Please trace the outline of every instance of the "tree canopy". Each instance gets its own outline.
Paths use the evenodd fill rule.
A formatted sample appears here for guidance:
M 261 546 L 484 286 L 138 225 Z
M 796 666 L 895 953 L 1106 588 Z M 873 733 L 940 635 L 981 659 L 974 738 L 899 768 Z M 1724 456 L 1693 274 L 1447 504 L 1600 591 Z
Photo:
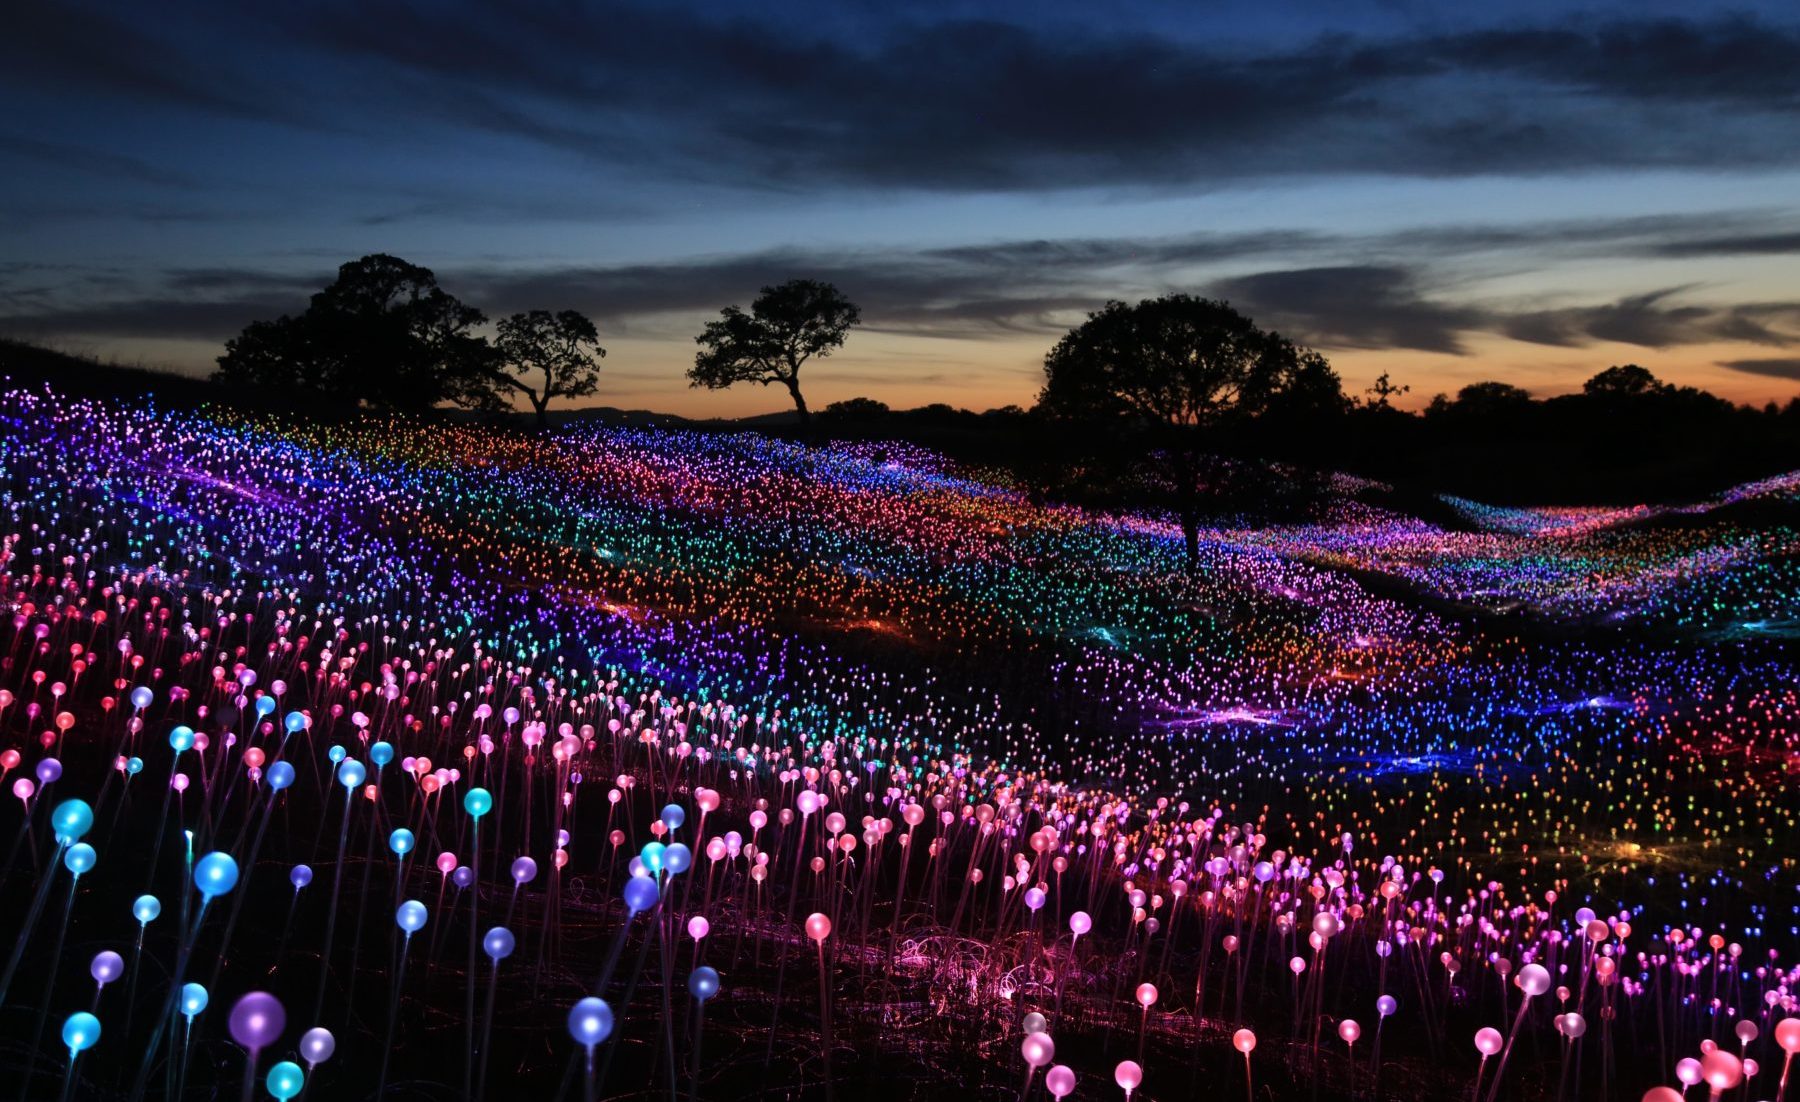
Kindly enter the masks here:
M 424 410 L 446 401 L 472 406 L 492 404 L 492 353 L 485 339 L 472 331 L 486 322 L 484 315 L 441 289 L 430 270 L 381 253 L 341 265 L 335 282 L 316 294 L 302 315 L 254 322 L 227 344 L 214 379 L 228 385 L 250 385 L 305 397 L 394 410 Z
M 551 399 L 585 397 L 597 392 L 600 367 L 598 360 L 607 354 L 599 344 L 597 328 L 589 318 L 574 310 L 555 312 L 536 310 L 514 314 L 498 323 L 495 347 L 500 369 L 493 377 L 496 386 L 524 393 L 536 413 L 540 427 L 547 424 L 547 407 Z
M 735 305 L 724 308 L 719 319 L 708 323 L 695 341 L 702 346 L 688 375 L 692 386 L 721 389 L 740 383 L 781 384 L 789 391 L 803 428 L 810 430 L 811 416 L 800 388 L 800 369 L 811 357 L 825 358 L 845 343 L 849 330 L 860 322 L 860 310 L 830 283 L 797 279 L 762 289 L 748 314 Z
M 1202 492 L 1227 473 L 1218 459 L 1222 431 L 1267 414 L 1299 415 L 1311 410 L 1342 411 L 1347 405 L 1340 382 L 1324 358 L 1254 324 L 1226 303 L 1180 293 L 1136 303 L 1111 302 L 1064 336 L 1047 355 L 1040 406 L 1052 415 L 1130 425 L 1142 460 L 1169 492 L 1171 505 L 1186 534 L 1190 566 L 1198 560 L 1197 534 Z
M 1636 364 L 1612 366 L 1599 372 L 1584 383 L 1582 392 L 1593 397 L 1637 397 L 1661 393 L 1671 389 L 1648 370 Z

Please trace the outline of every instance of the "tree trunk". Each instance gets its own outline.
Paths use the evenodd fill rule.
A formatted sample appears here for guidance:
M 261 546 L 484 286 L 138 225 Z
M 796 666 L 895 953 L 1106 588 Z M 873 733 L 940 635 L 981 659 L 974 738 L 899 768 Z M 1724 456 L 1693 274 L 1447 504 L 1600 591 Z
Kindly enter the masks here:
M 1177 449 L 1173 454 L 1176 501 L 1176 511 L 1183 531 L 1185 547 L 1185 568 L 1189 574 L 1197 573 L 1199 564 L 1200 472 L 1201 458 L 1197 455 Z
M 808 440 L 812 435 L 812 426 L 811 415 L 798 385 L 797 381 L 789 381 L 787 385 L 796 407 L 802 433 Z
M 541 399 L 533 394 L 532 402 L 537 418 L 537 425 L 539 429 L 549 429 L 549 424 L 547 415 L 548 395 Z

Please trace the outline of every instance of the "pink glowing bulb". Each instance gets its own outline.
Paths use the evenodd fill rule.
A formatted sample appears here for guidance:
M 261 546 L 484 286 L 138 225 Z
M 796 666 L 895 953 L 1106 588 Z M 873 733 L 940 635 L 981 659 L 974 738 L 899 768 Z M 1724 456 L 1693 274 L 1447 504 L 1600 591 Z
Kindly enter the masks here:
M 1074 1092 L 1076 1080 L 1074 1072 L 1067 1065 L 1056 1065 L 1050 1069 L 1045 1078 L 1046 1088 L 1053 1097 L 1059 1100 Z
M 1247 1028 L 1236 1030 L 1233 1036 L 1233 1046 L 1241 1053 L 1248 1057 L 1255 1048 L 1257 1043 L 1257 1039 L 1253 1031 Z
M 1021 1043 L 1021 1055 L 1029 1066 L 1035 1070 L 1050 1064 L 1055 1054 L 1055 1043 L 1047 1032 L 1028 1033 Z
M 1158 1000 L 1158 991 L 1154 984 L 1146 982 L 1140 985 L 1136 990 L 1136 999 L 1146 1011 Z
M 1734 1089 L 1744 1078 L 1744 1065 L 1739 1058 L 1723 1050 L 1716 1050 L 1707 1055 L 1702 1062 L 1702 1078 L 1716 1093 Z
M 1484 1027 L 1475 1033 L 1474 1044 L 1483 1057 L 1490 1057 L 1496 1054 L 1502 1049 L 1504 1042 L 1502 1035 L 1497 1029 L 1490 1027 Z
M 696 915 L 688 919 L 687 930 L 690 936 L 697 941 L 706 937 L 710 931 L 710 923 L 704 916 Z
M 1677 1079 L 1686 1086 L 1691 1087 L 1700 1083 L 1703 1077 L 1703 1072 L 1701 1062 L 1690 1057 L 1678 1061 L 1675 1069 Z
M 1361 1030 L 1359 1023 L 1352 1019 L 1345 1019 L 1339 1023 L 1338 1030 L 1340 1037 L 1347 1044 L 1352 1045 L 1360 1038 Z
M 1127 1098 L 1142 1083 L 1143 1075 L 1141 1066 L 1133 1060 L 1126 1060 L 1121 1062 L 1116 1066 L 1114 1076 L 1115 1082 L 1124 1092 Z
M 1090 915 L 1084 911 L 1074 911 L 1068 919 L 1069 928 L 1075 937 L 1085 936 L 1092 929 L 1092 920 Z
M 808 917 L 805 923 L 805 931 L 808 937 L 820 943 L 831 934 L 832 924 L 830 918 L 821 913 L 815 912 Z
M 1647 1091 L 1642 1098 L 1642 1102 L 1682 1102 L 1682 1094 L 1671 1087 L 1663 1086 L 1656 1086 Z
M 1782 1020 L 1776 1026 L 1773 1034 L 1778 1046 L 1791 1056 L 1800 1052 L 1800 1018 L 1789 1017 Z
M 1547 969 L 1535 962 L 1524 966 L 1515 978 L 1514 982 L 1527 997 L 1534 997 L 1542 995 L 1550 989 L 1551 978 Z

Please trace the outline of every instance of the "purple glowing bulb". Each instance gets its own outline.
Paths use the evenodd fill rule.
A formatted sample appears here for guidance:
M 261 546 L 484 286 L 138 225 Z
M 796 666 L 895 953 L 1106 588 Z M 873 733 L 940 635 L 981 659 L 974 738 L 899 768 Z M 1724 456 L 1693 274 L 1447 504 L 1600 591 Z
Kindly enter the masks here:
M 234 1040 L 254 1056 L 279 1038 L 285 1027 L 286 1019 L 285 1009 L 275 996 L 266 992 L 252 992 L 240 998 L 234 1005 L 229 1017 L 229 1030 Z

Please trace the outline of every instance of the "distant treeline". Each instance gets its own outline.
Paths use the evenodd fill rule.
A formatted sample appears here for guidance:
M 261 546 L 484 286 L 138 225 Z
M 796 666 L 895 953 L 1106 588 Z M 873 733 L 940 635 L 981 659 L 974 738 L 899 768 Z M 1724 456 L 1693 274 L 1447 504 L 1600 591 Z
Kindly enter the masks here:
M 1499 504 L 1603 504 L 1690 501 L 1746 481 L 1800 468 L 1800 398 L 1759 408 L 1735 405 L 1698 389 L 1666 385 L 1639 366 L 1626 365 L 1601 371 L 1579 393 L 1540 399 L 1505 383 L 1479 383 L 1433 399 L 1417 413 L 1393 405 L 1404 389 L 1384 377 L 1368 394 L 1271 407 L 1253 418 L 1220 424 L 1205 435 L 1208 449 L 1241 462 L 1216 466 L 1208 478 L 1203 513 L 1305 511 L 1321 482 L 1295 470 L 1348 472 L 1392 484 L 1405 495 L 1448 493 Z M 832 403 L 816 413 L 816 431 L 829 438 L 909 441 L 979 465 L 1010 469 L 1022 484 L 1047 497 L 1112 506 L 1159 508 L 1155 486 L 1145 486 L 1142 437 L 1111 418 L 1084 422 L 1014 406 L 978 413 L 940 404 L 899 412 L 870 397 Z M 45 381 L 75 396 L 135 398 L 148 393 L 165 405 L 191 407 L 208 404 L 326 418 L 354 416 L 357 409 L 304 393 L 193 378 L 0 340 L 0 373 L 20 382 Z M 666 420 L 696 429 L 737 430 L 742 423 Z M 758 418 L 758 431 L 805 433 Z
M 1417 413 L 1393 405 L 1402 389 L 1384 378 L 1366 397 L 1299 411 L 1271 411 L 1251 422 L 1221 427 L 1213 436 L 1217 451 L 1226 455 L 1353 473 L 1418 493 L 1449 493 L 1498 504 L 1598 504 L 1690 501 L 1736 484 L 1800 468 L 1800 396 L 1783 405 L 1739 406 L 1695 388 L 1670 386 L 1634 364 L 1601 371 L 1578 393 L 1538 399 L 1507 383 L 1478 383 L 1434 398 Z M 1124 499 L 1131 491 L 1125 472 L 1138 447 L 1098 424 L 1072 433 L 1067 424 L 1016 406 L 980 413 L 940 405 L 895 412 L 873 399 L 859 398 L 826 406 L 819 418 L 829 436 L 872 439 L 901 438 L 974 462 L 1011 467 L 1052 494 Z M 1242 504 L 1235 493 L 1214 494 L 1214 511 L 1232 511 Z

